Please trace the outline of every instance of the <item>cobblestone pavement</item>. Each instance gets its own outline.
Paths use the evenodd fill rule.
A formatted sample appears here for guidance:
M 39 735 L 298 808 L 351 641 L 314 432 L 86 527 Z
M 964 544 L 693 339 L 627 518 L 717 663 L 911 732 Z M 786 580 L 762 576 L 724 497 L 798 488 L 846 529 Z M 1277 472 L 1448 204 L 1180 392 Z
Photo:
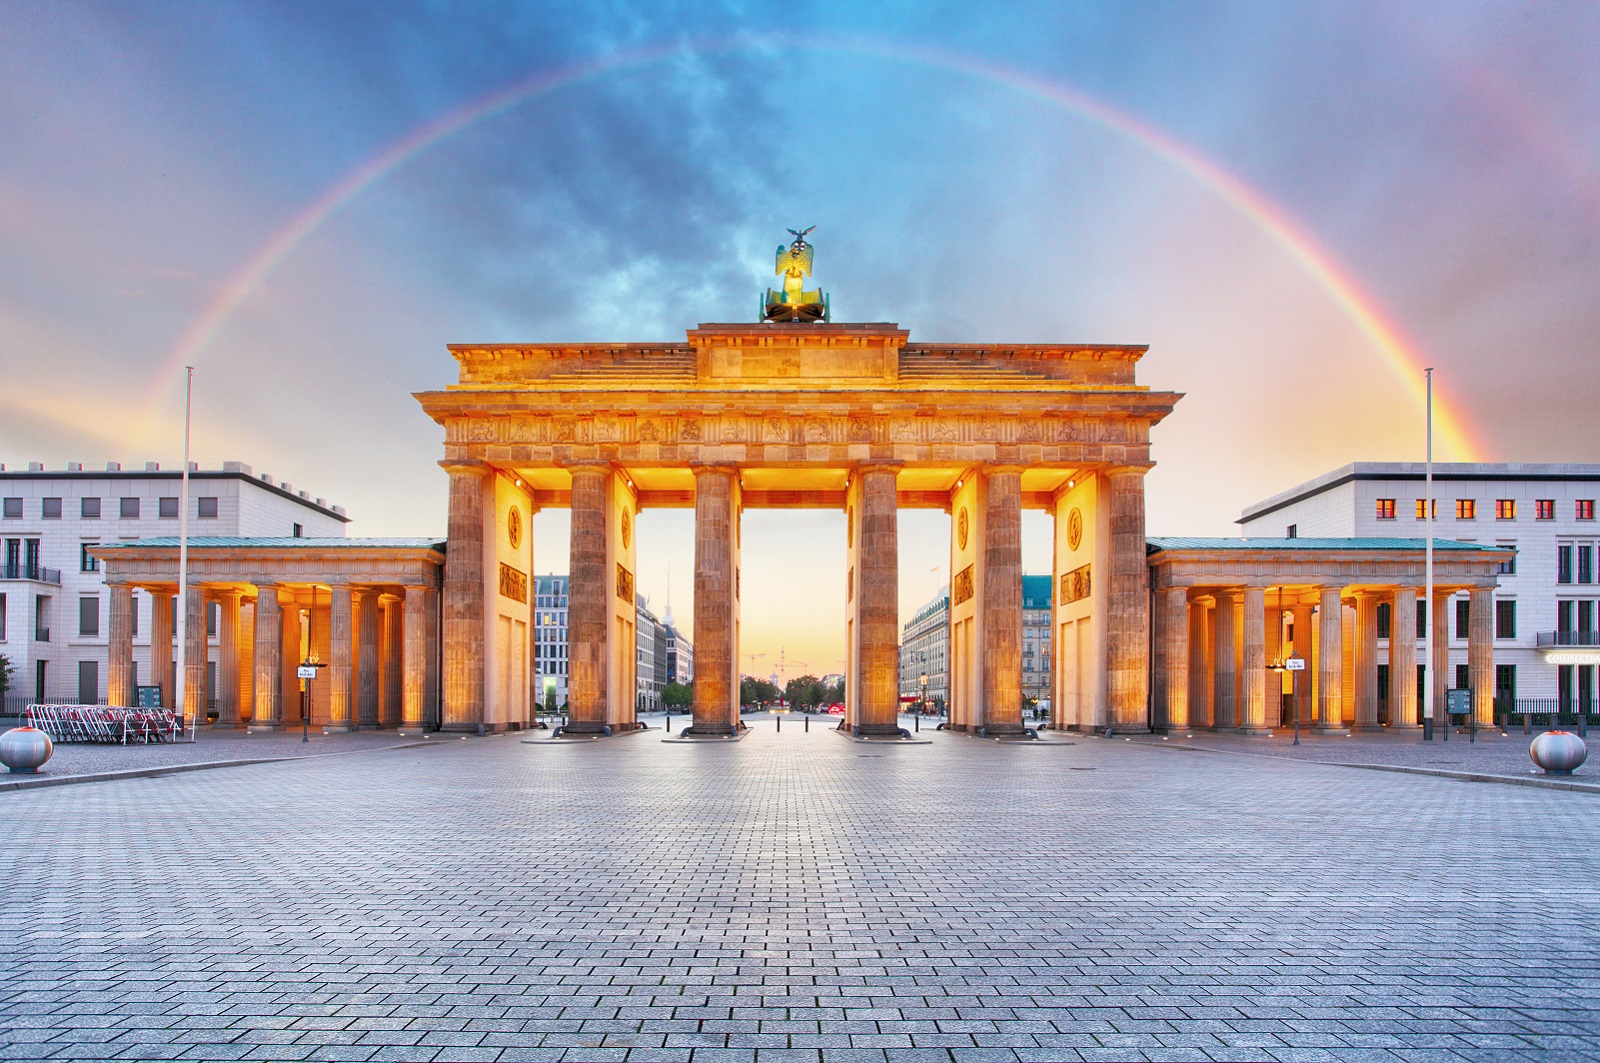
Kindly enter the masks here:
M 314 729 L 303 744 L 300 730 L 253 734 L 241 729 L 215 730 L 201 726 L 194 742 L 111 745 L 80 743 L 56 743 L 51 759 L 37 772 L 41 775 L 58 776 L 120 771 L 219 761 L 316 756 L 329 753 L 388 748 L 421 740 L 415 736 L 401 736 L 392 731 L 362 731 L 328 736 Z M 0 779 L 19 778 L 0 771 Z
M 0 795 L 0 873 L 9 901 L 0 929 L 0 1058 L 447 1060 L 1592 1060 L 1600 1057 L 1600 938 L 1589 897 L 1600 872 L 1600 806 L 1591 795 L 1084 739 L 1072 744 L 1004 745 L 940 733 L 927 745 L 860 745 L 826 731 L 758 725 L 743 743 L 664 744 L 657 733 L 567 744 L 502 738 Z
M 1458 727 L 1445 742 L 1442 729 L 1436 730 L 1434 740 L 1423 742 L 1420 731 L 1394 734 L 1379 733 L 1326 736 L 1302 733 L 1300 746 L 1294 746 L 1292 733 L 1279 729 L 1271 737 L 1196 732 L 1172 737 L 1166 742 L 1224 751 L 1253 753 L 1329 763 L 1366 764 L 1429 768 L 1447 771 L 1526 777 L 1546 777 L 1530 760 L 1529 748 L 1533 735 L 1524 736 L 1518 726 L 1503 736 L 1498 730 L 1480 733 L 1474 742 Z M 1600 784 L 1600 756 L 1595 756 L 1591 745 L 1591 759 L 1570 776 L 1559 777 L 1578 783 Z M 1162 744 L 1161 736 L 1140 736 L 1132 741 Z M 1600 740 L 1599 733 L 1589 736 L 1588 742 Z

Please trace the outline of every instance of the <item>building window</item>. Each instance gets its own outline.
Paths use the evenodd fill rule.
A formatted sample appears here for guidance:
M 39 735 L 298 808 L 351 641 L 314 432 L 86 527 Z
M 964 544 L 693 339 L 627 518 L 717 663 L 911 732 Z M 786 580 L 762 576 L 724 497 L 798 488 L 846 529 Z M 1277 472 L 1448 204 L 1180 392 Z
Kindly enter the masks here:
M 175 519 L 179 517 L 179 499 L 175 497 L 161 497 L 158 503 L 158 517 L 164 519 Z
M 1387 639 L 1391 638 L 1392 618 L 1392 608 L 1389 602 L 1382 602 L 1378 604 L 1376 616 L 1377 639 Z
M 1577 559 L 1577 582 L 1581 584 L 1594 583 L 1594 548 L 1592 544 L 1581 544 L 1576 547 Z
M 1516 665 L 1496 665 L 1495 695 L 1497 700 L 1515 701 L 1516 693 Z
M 1418 521 L 1427 519 L 1429 510 L 1428 501 L 1424 499 L 1415 499 L 1415 517 Z M 1433 500 L 1432 507 L 1432 514 L 1436 519 L 1437 513 L 1437 500 Z
M 94 705 L 99 703 L 98 661 L 79 661 L 78 703 L 82 704 Z
M 97 497 L 85 497 L 80 500 L 80 518 L 85 519 L 99 519 L 101 515 L 101 499 Z
M 1499 563 L 1497 570 L 1499 574 L 1512 575 L 1516 574 L 1516 557 L 1513 553 L 1513 556 Z M 1515 550 L 1516 546 L 1515 542 L 1500 541 L 1495 544 L 1498 548 L 1504 549 Z
M 1462 690 L 1470 689 L 1470 666 L 1465 664 L 1458 664 L 1455 669 L 1455 689 Z
M 140 519 L 140 499 L 136 497 L 122 497 L 120 501 L 120 519 Z
M 1554 520 L 1554 499 L 1540 499 L 1535 502 L 1537 520 Z
M 6 594 L 0 594 L 0 643 L 6 642 Z
M 1419 599 L 1417 606 L 1417 613 L 1416 636 L 1419 640 L 1427 638 L 1428 614 L 1428 602 L 1424 599 Z
M 23 519 L 23 499 L 19 497 L 8 497 L 3 500 L 3 518 L 8 519 Z
M 206 632 L 207 637 L 217 637 L 220 612 L 220 603 L 210 602 L 205 604 Z
M 1568 544 L 1558 545 L 1558 584 L 1569 584 L 1573 582 L 1573 547 Z
M 85 596 L 80 598 L 79 636 L 88 638 L 99 637 L 99 596 Z
M 47 497 L 42 499 L 42 519 L 60 519 L 62 515 L 62 499 L 58 497 Z
M 99 544 L 95 541 L 80 543 L 80 571 L 86 573 L 99 572 L 99 561 L 90 552 L 90 547 Z
M 302 524 L 298 523 L 293 523 L 292 528 L 292 537 L 296 538 L 300 538 L 304 537 L 304 529 Z
M 1376 502 L 1376 518 L 1380 520 L 1393 520 L 1396 516 L 1396 500 L 1392 498 L 1378 498 Z
M 1475 520 L 1475 500 L 1471 499 L 1457 499 L 1455 505 L 1455 515 L 1457 520 Z
M 1592 499 L 1580 499 L 1575 501 L 1575 515 L 1577 520 L 1594 520 L 1595 501 Z
M 1292 539 L 1297 538 L 1298 528 L 1297 524 L 1290 524 L 1286 530 L 1286 538 Z
M 215 519 L 218 515 L 218 499 L 214 496 L 203 496 L 198 498 L 198 507 L 197 514 L 200 519 Z
M 1497 520 L 1514 520 L 1516 516 L 1516 501 L 1512 499 L 1497 499 L 1495 505 L 1495 515 Z
M 1459 640 L 1468 640 L 1470 630 L 1470 599 L 1458 599 L 1456 603 L 1456 625 L 1455 638 Z
M 1498 600 L 1496 604 L 1495 625 L 1495 639 L 1516 639 L 1516 600 Z

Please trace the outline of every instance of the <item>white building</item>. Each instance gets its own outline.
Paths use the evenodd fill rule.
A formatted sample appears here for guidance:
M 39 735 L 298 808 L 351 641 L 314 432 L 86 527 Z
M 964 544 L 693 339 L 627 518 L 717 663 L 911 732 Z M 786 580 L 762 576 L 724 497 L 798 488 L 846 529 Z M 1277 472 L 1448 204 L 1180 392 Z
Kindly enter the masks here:
M 1517 559 L 1502 568 L 1495 597 L 1496 698 L 1561 698 L 1564 704 L 1580 702 L 1594 710 L 1600 654 L 1600 584 L 1597 580 L 1600 526 L 1596 521 L 1596 499 L 1600 497 L 1600 464 L 1533 464 L 1443 463 L 1434 465 L 1435 538 L 1517 548 Z M 1419 537 L 1425 534 L 1425 465 L 1418 463 L 1352 463 L 1246 508 L 1239 522 L 1245 536 L 1336 537 Z M 1467 598 L 1463 594 L 1452 601 L 1449 687 L 1466 687 Z M 1419 615 L 1418 628 L 1426 642 L 1425 612 Z M 1387 617 L 1379 616 L 1380 637 L 1387 634 Z M 1380 638 L 1380 653 L 1386 655 L 1386 638 Z
M 950 616 L 950 594 L 947 586 L 942 588 L 903 625 L 899 659 L 899 689 L 902 698 L 925 699 L 935 709 L 949 705 L 948 659 Z M 1037 705 L 1048 711 L 1051 676 L 1051 577 L 1047 575 L 1023 575 L 1022 692 L 1030 707 Z
M 567 627 L 568 623 L 569 579 L 567 575 L 548 574 L 535 577 L 535 603 L 534 608 L 535 630 L 534 648 L 536 673 L 538 677 L 538 699 L 541 707 L 547 706 L 553 693 L 555 707 L 561 707 L 567 703 L 568 657 Z
M 657 674 L 657 658 L 656 651 L 660 621 L 649 608 L 643 596 L 639 594 L 636 598 L 636 665 L 635 674 L 636 696 L 636 710 L 641 713 L 660 710 L 660 684 Z M 666 662 L 660 661 L 663 672 Z
M 178 536 L 181 471 L 149 462 L 140 469 L 124 469 L 116 462 L 91 471 L 74 462 L 54 471 L 32 462 L 23 470 L 0 468 L 0 650 L 14 666 L 7 711 L 14 712 L 28 701 L 101 702 L 106 697 L 109 647 L 108 595 L 98 563 L 87 551 L 92 544 Z M 345 537 L 345 511 L 237 462 L 225 462 L 221 469 L 200 469 L 191 463 L 189 529 L 192 536 Z M 134 594 L 134 684 L 152 685 L 150 639 L 155 599 L 141 589 Z M 207 685 L 215 698 L 216 605 L 206 610 L 210 644 Z
M 693 677 L 694 652 L 692 642 L 681 633 L 676 626 L 669 598 L 662 621 L 662 630 L 664 637 L 663 657 L 665 678 L 665 683 L 691 684 Z

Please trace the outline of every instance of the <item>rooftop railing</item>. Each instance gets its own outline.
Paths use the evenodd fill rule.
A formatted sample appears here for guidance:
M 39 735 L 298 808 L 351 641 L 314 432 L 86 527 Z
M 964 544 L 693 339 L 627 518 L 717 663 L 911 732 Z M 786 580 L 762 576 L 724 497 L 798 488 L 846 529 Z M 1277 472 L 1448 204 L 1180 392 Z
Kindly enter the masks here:
M 1591 648 L 1600 647 L 1600 631 L 1552 631 L 1536 633 L 1536 647 L 1558 647 Z

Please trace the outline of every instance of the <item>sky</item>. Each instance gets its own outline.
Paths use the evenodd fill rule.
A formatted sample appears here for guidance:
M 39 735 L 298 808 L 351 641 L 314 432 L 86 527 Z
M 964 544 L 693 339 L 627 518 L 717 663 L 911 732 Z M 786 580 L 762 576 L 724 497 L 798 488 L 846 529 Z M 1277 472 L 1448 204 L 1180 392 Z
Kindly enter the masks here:
M 447 342 L 678 341 L 697 322 L 750 320 L 785 228 L 815 224 L 816 280 L 831 293 L 836 320 L 899 321 L 915 341 L 1147 343 L 1140 382 L 1186 395 L 1154 435 L 1146 521 L 1150 534 L 1229 535 L 1243 506 L 1350 461 L 1423 458 L 1422 366 L 1435 366 L 1438 460 L 1600 461 L 1600 4 L 1568 3 L 767 3 L 33 2 L 0 6 L 0 463 L 181 460 L 184 364 L 195 366 L 193 458 L 207 467 L 236 459 L 349 508 L 352 535 L 442 534 L 446 519 L 441 434 L 411 396 L 454 379 Z M 743 641 L 750 671 L 836 671 L 842 654 L 844 517 L 815 511 L 751 511 L 745 516 Z M 692 615 L 692 515 L 650 510 L 640 516 L 639 589 L 685 625 Z M 901 512 L 901 619 L 943 584 L 948 516 Z M 536 569 L 566 570 L 566 514 L 549 510 L 534 519 Z M 1049 566 L 1049 519 L 1027 515 L 1025 568 Z

